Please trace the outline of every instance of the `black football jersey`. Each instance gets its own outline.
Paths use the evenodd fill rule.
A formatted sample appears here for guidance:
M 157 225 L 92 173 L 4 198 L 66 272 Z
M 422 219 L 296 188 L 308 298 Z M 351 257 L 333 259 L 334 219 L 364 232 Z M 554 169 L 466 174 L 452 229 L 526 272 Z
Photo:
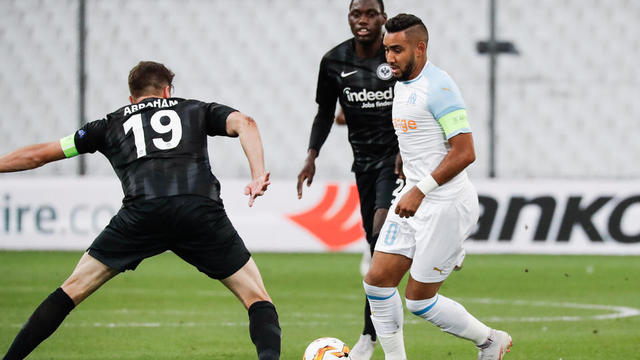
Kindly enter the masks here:
M 319 108 L 314 124 L 309 147 L 319 151 L 331 127 L 337 98 L 344 112 L 348 129 L 348 137 L 353 151 L 354 159 L 352 171 L 359 172 L 375 169 L 393 163 L 398 152 L 398 143 L 392 123 L 393 90 L 395 82 L 390 66 L 386 62 L 383 48 L 372 58 L 359 58 L 355 52 L 355 40 L 352 38 L 340 44 L 328 52 L 322 59 L 319 72 L 316 98 Z
M 125 106 L 99 120 L 88 123 L 74 134 L 74 142 L 78 153 L 91 153 L 98 151 L 107 157 L 121 182 L 124 195 L 124 203 L 137 199 L 151 199 L 159 197 L 188 194 L 205 196 L 219 201 L 220 184 L 210 169 L 207 146 L 207 136 L 221 135 L 226 137 L 226 117 L 235 110 L 225 105 L 175 98 L 148 98 L 139 103 Z

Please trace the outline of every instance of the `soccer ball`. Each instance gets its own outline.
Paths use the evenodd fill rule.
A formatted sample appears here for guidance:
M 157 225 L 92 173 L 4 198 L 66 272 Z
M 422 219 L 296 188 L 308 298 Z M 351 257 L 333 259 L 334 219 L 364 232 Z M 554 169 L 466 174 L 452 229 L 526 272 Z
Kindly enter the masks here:
M 304 353 L 303 360 L 344 360 L 349 359 L 349 347 L 343 342 L 336 338 L 324 337 L 315 340 L 309 344 Z

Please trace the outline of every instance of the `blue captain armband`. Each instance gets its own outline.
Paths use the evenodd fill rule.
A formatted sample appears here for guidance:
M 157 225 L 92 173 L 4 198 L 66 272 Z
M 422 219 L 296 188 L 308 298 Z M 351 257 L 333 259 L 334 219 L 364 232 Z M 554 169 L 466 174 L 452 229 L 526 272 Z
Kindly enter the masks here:
M 75 133 L 60 139 L 60 141 L 59 142 L 64 153 L 66 158 L 70 158 L 78 155 L 79 154 L 76 148 L 74 139 Z

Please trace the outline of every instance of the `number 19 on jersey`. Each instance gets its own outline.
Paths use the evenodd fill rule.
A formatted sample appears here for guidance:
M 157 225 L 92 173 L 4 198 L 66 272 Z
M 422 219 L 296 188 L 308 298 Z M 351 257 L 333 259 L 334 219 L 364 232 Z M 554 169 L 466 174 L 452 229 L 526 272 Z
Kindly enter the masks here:
M 151 128 L 159 135 L 171 133 L 170 139 L 166 141 L 161 137 L 153 137 L 152 142 L 155 147 L 160 150 L 168 150 L 177 147 L 182 137 L 182 126 L 180 116 L 173 110 L 161 110 L 154 113 L 150 120 Z M 126 135 L 132 129 L 138 159 L 147 155 L 147 146 L 145 136 L 143 129 L 142 114 L 135 114 L 122 124 Z M 161 119 L 165 117 L 170 121 L 166 124 L 162 124 Z

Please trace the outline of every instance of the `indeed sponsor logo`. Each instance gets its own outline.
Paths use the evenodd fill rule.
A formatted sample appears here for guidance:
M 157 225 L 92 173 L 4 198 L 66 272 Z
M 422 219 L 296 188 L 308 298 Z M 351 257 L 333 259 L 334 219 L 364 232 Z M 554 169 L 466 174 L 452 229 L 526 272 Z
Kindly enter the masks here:
M 348 101 L 355 102 L 360 102 L 382 100 L 393 100 L 393 88 L 391 85 L 387 90 L 383 91 L 381 90 L 375 91 L 371 91 L 364 88 L 359 91 L 352 91 L 350 87 L 346 87 L 343 91 Z

